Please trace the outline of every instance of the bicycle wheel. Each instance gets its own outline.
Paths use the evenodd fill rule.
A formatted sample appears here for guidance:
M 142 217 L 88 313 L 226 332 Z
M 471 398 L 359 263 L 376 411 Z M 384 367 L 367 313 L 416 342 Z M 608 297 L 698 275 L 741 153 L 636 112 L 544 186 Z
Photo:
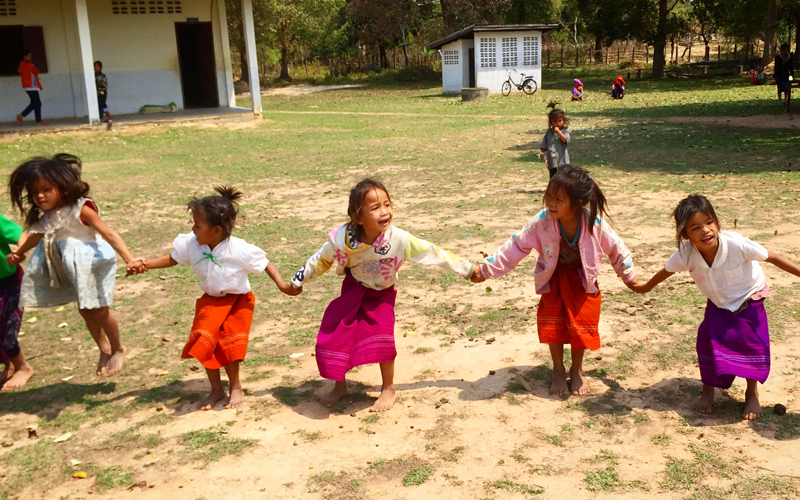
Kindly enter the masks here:
M 501 89 L 504 96 L 508 96 L 510 94 L 511 90 L 511 86 L 510 82 L 506 81 L 502 85 Z
M 523 84 L 522 90 L 528 95 L 532 95 L 538 90 L 538 86 L 536 82 L 533 78 L 527 78 Z

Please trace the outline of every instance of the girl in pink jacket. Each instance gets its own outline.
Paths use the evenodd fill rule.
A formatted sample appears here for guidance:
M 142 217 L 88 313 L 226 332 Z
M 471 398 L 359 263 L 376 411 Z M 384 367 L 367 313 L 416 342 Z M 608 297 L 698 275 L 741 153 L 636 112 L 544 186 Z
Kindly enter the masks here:
M 515 268 L 520 261 L 535 249 L 539 255 L 534 276 L 536 291 L 541 297 L 537 312 L 537 326 L 540 343 L 549 344 L 554 367 L 554 380 L 549 392 L 559 396 L 570 394 L 581 395 L 588 393 L 588 386 L 583 374 L 582 365 L 584 349 L 596 350 L 601 346 L 598 329 L 601 304 L 601 296 L 597 283 L 602 254 L 608 255 L 617 274 L 630 289 L 637 283 L 630 251 L 603 218 L 606 214 L 606 199 L 598 186 L 585 169 L 572 165 L 566 165 L 550 180 L 544 199 L 546 207 L 505 243 L 475 271 L 472 280 L 477 283 L 483 281 L 488 277 L 499 278 Z M 564 344 L 570 344 L 572 356 L 569 383 L 563 359 Z

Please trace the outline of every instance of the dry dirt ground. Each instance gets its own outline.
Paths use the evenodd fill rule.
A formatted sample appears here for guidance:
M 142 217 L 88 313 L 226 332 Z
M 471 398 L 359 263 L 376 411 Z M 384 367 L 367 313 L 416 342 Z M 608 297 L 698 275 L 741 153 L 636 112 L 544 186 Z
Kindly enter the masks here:
M 133 411 L 112 422 L 84 424 L 70 438 L 81 443 L 66 456 L 59 455 L 53 467 L 68 467 L 69 460 L 121 466 L 132 474 L 130 488 L 110 491 L 115 499 L 262 498 L 266 499 L 579 498 L 798 498 L 800 462 L 796 413 L 790 421 L 771 415 L 776 402 L 796 409 L 800 339 L 794 310 L 781 317 L 787 334 L 773 341 L 772 372 L 760 395 L 769 416 L 757 423 L 740 421 L 743 381 L 719 397 L 716 414 L 705 416 L 691 411 L 700 388 L 697 365 L 689 360 L 702 304 L 688 275 L 673 277 L 654 298 L 639 298 L 628 292 L 606 262 L 599 280 L 605 302 L 600 328 L 604 346 L 587 356 L 591 393 L 585 397 L 558 398 L 547 394 L 551 382 L 547 349 L 537 341 L 535 315 L 537 299 L 528 269 L 478 286 L 460 282 L 438 285 L 445 275 L 436 273 L 421 280 L 409 267 L 400 271 L 396 332 L 398 404 L 380 416 L 367 412 L 380 387 L 378 367 L 365 366 L 348 375 L 353 394 L 331 412 L 316 401 L 332 384 L 319 378 L 311 345 L 296 347 L 286 341 L 284 323 L 265 319 L 253 326 L 251 352 L 290 360 L 269 370 L 244 367 L 246 406 L 240 410 L 195 411 L 192 400 L 166 401 L 149 411 Z M 605 181 L 614 218 L 630 222 L 619 232 L 633 252 L 640 274 L 647 277 L 659 270 L 671 252 L 673 235 L 669 220 L 652 220 L 653 210 L 666 214 L 685 193 L 668 191 L 632 196 L 626 186 L 647 180 L 636 174 Z M 447 221 L 449 225 L 490 226 L 497 237 L 490 241 L 468 236 L 447 248 L 478 261 L 478 250 L 490 253 L 537 210 L 544 183 L 522 173 L 489 180 L 465 202 L 484 196 L 511 198 L 511 211 L 500 216 L 482 209 L 460 211 Z M 290 192 L 276 184 L 263 194 L 293 199 L 292 208 L 275 216 L 301 215 L 325 228 L 325 218 L 345 205 L 345 187 L 312 182 Z M 189 431 L 209 431 L 229 442 L 249 439 L 256 443 L 239 454 L 214 460 L 186 454 L 181 440 Z M 401 201 L 397 223 L 423 233 L 439 229 L 442 221 L 419 211 L 405 214 L 402 207 L 418 203 L 412 174 L 392 181 Z M 67 481 L 43 492 L 34 484 L 19 494 L 18 499 L 94 498 L 100 494 L 91 479 Z M 768 247 L 800 261 L 800 224 L 785 222 L 767 229 L 778 232 Z M 109 446 L 108 438 L 134 428 L 159 436 L 150 447 Z M 6 413 L 0 420 L 0 437 L 39 423 L 35 415 Z M 732 200 L 720 209 L 736 211 L 736 198 L 750 187 L 732 178 L 719 196 Z M 798 280 L 768 265 L 765 272 L 776 289 L 793 290 Z M 205 392 L 208 383 L 202 373 L 194 372 L 180 382 L 187 391 Z M 54 436 L 41 427 L 36 438 L 13 439 L 3 453 Z M 117 281 L 120 299 L 147 293 L 141 284 Z M 471 315 L 483 315 L 474 335 L 458 321 Z M 485 336 L 494 321 L 510 327 Z M 297 320 L 313 326 L 320 318 L 306 317 Z M 380 174 L 409 168 L 387 165 Z M 158 369 L 141 375 L 158 380 Z M 326 193 L 312 200 L 302 192 Z M 117 404 L 131 404 L 133 395 Z

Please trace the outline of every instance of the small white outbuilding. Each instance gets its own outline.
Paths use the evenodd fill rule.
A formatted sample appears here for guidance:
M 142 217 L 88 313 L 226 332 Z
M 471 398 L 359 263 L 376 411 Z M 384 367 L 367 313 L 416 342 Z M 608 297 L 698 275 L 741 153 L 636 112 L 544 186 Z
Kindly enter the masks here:
M 543 34 L 557 28 L 558 24 L 525 24 L 523 25 L 472 25 L 427 45 L 428 50 L 439 50 L 442 57 L 442 67 L 443 93 L 448 94 L 460 93 L 462 88 L 472 88 L 477 87 L 488 88 L 491 93 L 501 92 L 501 86 L 508 78 L 510 72 L 515 83 L 520 79 L 520 72 L 532 77 L 541 89 L 542 39 Z

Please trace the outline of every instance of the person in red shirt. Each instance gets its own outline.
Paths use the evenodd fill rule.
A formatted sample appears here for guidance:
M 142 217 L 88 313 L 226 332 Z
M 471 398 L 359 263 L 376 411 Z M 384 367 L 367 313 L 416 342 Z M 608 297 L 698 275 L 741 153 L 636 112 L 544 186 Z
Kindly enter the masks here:
M 18 71 L 21 77 L 22 86 L 30 98 L 30 104 L 22 112 L 16 116 L 17 121 L 22 124 L 24 118 L 32 111 L 34 112 L 37 125 L 48 125 L 42 120 L 41 111 L 41 101 L 39 92 L 42 88 L 38 75 L 40 71 L 32 62 L 33 55 L 31 51 L 25 50 L 23 59 L 20 63 Z

